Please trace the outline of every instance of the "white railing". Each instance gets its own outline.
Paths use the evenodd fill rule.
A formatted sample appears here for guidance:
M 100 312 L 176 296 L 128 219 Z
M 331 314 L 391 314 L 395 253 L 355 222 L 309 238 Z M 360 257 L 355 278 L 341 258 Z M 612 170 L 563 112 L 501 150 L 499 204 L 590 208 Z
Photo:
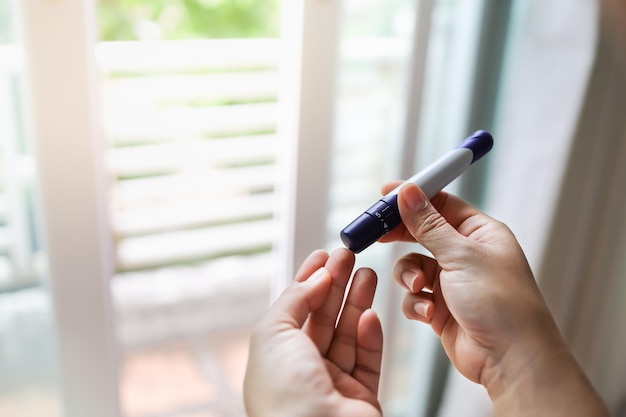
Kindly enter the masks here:
M 276 142 L 279 40 L 256 39 L 166 42 L 129 42 L 103 43 L 98 47 L 97 56 L 103 73 L 104 123 L 110 143 L 108 162 L 112 176 L 113 227 L 116 234 L 118 267 L 121 271 L 163 267 L 172 264 L 201 261 L 231 254 L 268 251 L 272 242 L 273 192 L 275 180 L 274 166 Z
M 179 336 L 183 333 L 189 335 L 252 322 L 267 305 L 269 282 L 274 268 L 271 252 L 275 229 L 273 225 L 276 146 L 279 40 L 232 40 L 101 43 L 96 50 L 102 75 L 103 123 L 109 143 L 107 162 L 111 176 L 111 221 L 116 242 L 116 258 L 119 272 L 112 285 L 118 320 L 117 328 L 122 344 L 131 347 Z

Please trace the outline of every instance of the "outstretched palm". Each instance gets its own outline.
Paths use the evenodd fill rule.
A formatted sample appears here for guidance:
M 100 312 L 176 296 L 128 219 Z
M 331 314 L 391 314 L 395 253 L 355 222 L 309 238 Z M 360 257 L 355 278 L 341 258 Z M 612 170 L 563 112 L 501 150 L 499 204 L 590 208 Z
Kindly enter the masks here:
M 354 264 L 354 255 L 346 250 L 337 250 L 330 257 L 323 251 L 314 252 L 305 262 L 296 276 L 296 282 L 281 296 L 258 326 L 252 340 L 252 347 L 246 380 L 246 403 L 251 417 L 267 415 L 307 417 L 353 415 L 378 417 L 383 416 L 377 398 L 382 352 L 382 331 L 378 317 L 370 310 L 376 286 L 376 275 L 370 269 L 362 269 L 356 272 L 349 290 L 347 288 Z M 272 384 L 264 384 L 265 378 L 271 378 Z M 341 309 L 346 291 L 349 292 Z

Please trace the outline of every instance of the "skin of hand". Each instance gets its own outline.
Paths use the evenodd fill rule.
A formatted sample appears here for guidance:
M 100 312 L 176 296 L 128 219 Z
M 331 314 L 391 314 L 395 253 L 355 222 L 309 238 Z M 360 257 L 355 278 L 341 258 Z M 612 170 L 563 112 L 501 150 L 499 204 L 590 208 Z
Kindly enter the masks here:
M 460 199 L 442 192 L 429 201 L 417 186 L 408 183 L 399 190 L 398 205 L 404 224 L 390 232 L 381 241 L 416 241 L 430 251 L 433 257 L 411 253 L 398 260 L 393 271 L 394 279 L 407 290 L 403 303 L 403 312 L 408 318 L 428 323 L 441 339 L 444 348 L 454 366 L 466 377 L 485 386 L 493 402 L 496 415 L 608 416 L 605 407 L 566 346 L 542 296 L 523 252 L 511 231 L 502 223 L 493 219 Z M 396 187 L 399 183 L 389 183 L 383 189 L 383 194 Z
M 275 302 L 253 331 L 244 385 L 244 400 L 249 417 L 323 417 L 344 416 L 381 417 L 382 413 L 377 397 L 381 363 L 383 337 L 379 318 L 371 309 L 377 282 L 376 274 L 370 269 L 362 268 L 355 272 L 351 285 L 348 285 L 355 262 L 354 254 L 346 249 L 338 249 L 330 255 L 323 251 L 313 252 L 302 265 L 292 284 Z

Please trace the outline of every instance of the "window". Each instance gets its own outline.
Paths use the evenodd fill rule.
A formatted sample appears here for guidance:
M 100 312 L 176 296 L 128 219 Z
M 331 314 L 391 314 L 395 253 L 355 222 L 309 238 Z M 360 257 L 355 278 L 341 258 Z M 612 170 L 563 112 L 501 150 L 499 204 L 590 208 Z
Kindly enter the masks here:
M 344 18 L 341 42 L 330 183 L 329 190 L 329 215 L 327 221 L 327 248 L 340 246 L 339 231 L 379 197 L 381 185 L 387 181 L 406 178 L 458 144 L 470 131 L 470 103 L 472 99 L 481 27 L 485 5 L 481 2 L 443 1 L 373 1 L 344 1 Z M 399 308 L 402 292 L 391 277 L 392 265 L 397 257 L 416 248 L 399 245 L 373 245 L 357 257 L 357 266 L 372 266 L 379 274 L 379 287 L 374 305 L 384 322 L 386 348 L 383 369 L 382 398 L 388 415 L 427 415 L 433 411 L 445 380 L 446 359 L 442 358 L 439 342 L 429 329 L 406 321 Z M 461 191 L 458 180 L 447 189 Z
M 459 141 L 466 132 L 468 104 L 483 3 L 454 1 L 397 1 L 291 2 L 282 6 L 306 8 L 304 15 L 285 15 L 296 36 L 284 31 L 278 39 L 278 2 L 150 1 L 143 6 L 130 7 L 136 2 L 104 0 L 99 3 L 103 42 L 89 38 L 97 32 L 94 3 L 84 2 L 67 9 L 59 2 L 25 3 L 26 55 L 32 67 L 33 114 L 39 164 L 56 320 L 52 333 L 58 336 L 62 383 L 67 392 L 63 408 L 69 416 L 100 412 L 102 416 L 204 415 L 237 416 L 242 414 L 240 391 L 249 329 L 267 305 L 274 277 L 290 279 L 284 272 L 313 247 L 336 248 L 338 231 L 376 198 L 382 181 L 409 176 L 423 161 L 414 159 L 416 145 L 427 162 Z M 430 393 L 418 379 L 431 376 L 411 371 L 419 364 L 411 348 L 416 339 L 420 351 L 435 352 L 432 341 L 398 318 L 397 289 L 386 274 L 396 247 L 377 244 L 360 257 L 358 263 L 375 267 L 381 274 L 381 287 L 376 302 L 388 329 L 384 402 L 390 416 L 417 410 Z M 237 5 L 249 4 L 241 19 L 247 31 L 235 40 L 230 26 L 206 25 L 215 33 L 208 34 L 196 23 L 213 17 L 201 8 L 210 3 L 216 16 Z M 299 61 L 297 87 L 287 92 L 279 68 L 288 42 L 299 43 L 288 58 Z M 290 109 L 284 109 L 282 99 L 295 97 L 299 101 Z M 297 182 L 298 188 L 282 188 L 284 179 Z M 305 109 L 297 118 L 287 112 Z M 459 114 L 453 120 L 440 114 Z

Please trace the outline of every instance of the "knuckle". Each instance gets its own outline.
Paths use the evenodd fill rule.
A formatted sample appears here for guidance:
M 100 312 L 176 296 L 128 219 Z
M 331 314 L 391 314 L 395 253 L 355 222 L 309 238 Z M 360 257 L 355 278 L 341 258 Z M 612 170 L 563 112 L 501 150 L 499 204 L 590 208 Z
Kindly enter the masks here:
M 314 312 L 310 316 L 310 321 L 315 324 L 324 327 L 334 328 L 337 320 L 335 316 L 323 310 L 319 310 Z
M 409 256 L 410 255 L 406 255 L 396 261 L 393 268 L 392 273 L 393 276 L 396 281 L 401 282 L 402 273 L 409 269 L 412 263 Z
M 443 216 L 435 210 L 431 210 L 418 218 L 415 223 L 413 232 L 415 239 L 419 242 L 421 239 L 435 235 L 439 233 L 447 227 L 447 222 Z
M 334 335 L 333 340 L 336 344 L 337 343 L 348 346 L 356 346 L 357 342 L 357 340 L 356 335 L 345 332 L 336 332 Z
M 402 304 L 402 311 L 405 316 L 409 319 L 414 320 L 416 319 L 417 315 L 413 308 L 414 303 L 412 294 L 408 293 L 407 293 L 404 298 Z

